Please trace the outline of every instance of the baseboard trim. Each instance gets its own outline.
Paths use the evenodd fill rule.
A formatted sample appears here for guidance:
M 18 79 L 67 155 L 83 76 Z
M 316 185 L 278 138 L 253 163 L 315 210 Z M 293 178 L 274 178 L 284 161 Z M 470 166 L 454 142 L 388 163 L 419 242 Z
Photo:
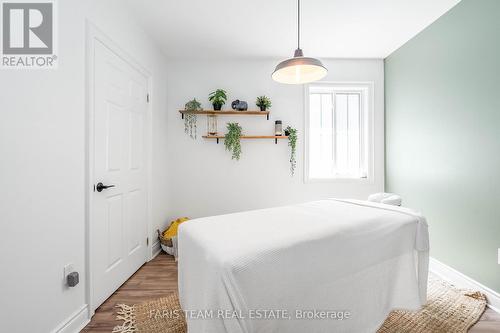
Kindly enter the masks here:
M 500 314 L 500 294 L 469 277 L 449 266 L 433 258 L 430 257 L 429 266 L 430 271 L 445 280 L 453 284 L 459 288 L 470 289 L 477 290 L 485 294 L 488 300 L 488 307 L 494 311 Z
M 90 321 L 88 310 L 88 306 L 89 305 L 85 304 L 57 328 L 53 333 L 77 333 L 81 331 Z
M 155 258 L 162 250 L 159 241 L 156 241 L 152 246 L 152 255 L 151 259 Z

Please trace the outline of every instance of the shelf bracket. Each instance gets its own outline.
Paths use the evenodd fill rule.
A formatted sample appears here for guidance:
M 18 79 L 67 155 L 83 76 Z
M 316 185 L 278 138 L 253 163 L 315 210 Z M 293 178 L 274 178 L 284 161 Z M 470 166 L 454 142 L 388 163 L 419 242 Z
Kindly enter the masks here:
M 279 143 L 278 142 L 278 139 L 276 137 L 275 139 L 275 144 Z
M 219 143 L 219 138 L 216 138 L 216 141 L 218 145 Z
M 267 113 L 267 120 L 269 120 L 269 113 Z
M 184 113 L 181 113 L 181 118 L 184 119 Z

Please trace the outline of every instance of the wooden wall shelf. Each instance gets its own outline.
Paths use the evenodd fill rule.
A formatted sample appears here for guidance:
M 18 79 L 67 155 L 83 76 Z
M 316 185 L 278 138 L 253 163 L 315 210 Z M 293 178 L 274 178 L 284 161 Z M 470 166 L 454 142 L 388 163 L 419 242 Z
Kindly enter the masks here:
M 279 139 L 288 139 L 288 136 L 267 136 L 247 135 L 243 135 L 242 134 L 241 139 L 273 139 L 275 140 L 275 144 L 277 144 Z M 219 142 L 219 139 L 223 139 L 226 137 L 223 135 L 206 135 L 202 137 L 206 139 L 216 139 L 218 145 Z
M 252 116 L 266 116 L 267 120 L 269 120 L 269 115 L 270 111 L 249 110 L 243 111 L 238 111 L 232 110 L 228 111 L 206 110 L 196 111 L 178 110 L 181 115 L 182 119 L 184 119 L 184 115 L 186 114 L 207 115 L 218 115 L 222 116 L 229 115 Z

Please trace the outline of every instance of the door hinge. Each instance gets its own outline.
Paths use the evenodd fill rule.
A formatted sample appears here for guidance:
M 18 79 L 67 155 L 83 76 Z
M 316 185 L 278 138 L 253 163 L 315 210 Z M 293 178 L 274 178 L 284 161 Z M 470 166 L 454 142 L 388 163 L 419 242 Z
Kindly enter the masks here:
M 146 244 L 147 242 L 147 246 L 149 246 L 149 237 L 147 237 Z
M 149 92 L 146 97 L 147 103 L 149 103 L 150 99 Z

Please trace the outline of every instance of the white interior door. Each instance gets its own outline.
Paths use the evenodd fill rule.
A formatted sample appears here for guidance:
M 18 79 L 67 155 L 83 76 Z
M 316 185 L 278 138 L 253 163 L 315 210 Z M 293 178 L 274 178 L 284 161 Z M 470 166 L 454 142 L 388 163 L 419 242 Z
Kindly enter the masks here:
M 92 201 L 91 238 L 93 307 L 97 308 L 105 300 L 147 260 L 147 227 L 148 207 L 146 126 L 147 102 L 147 78 L 103 44 L 96 39 L 94 53 L 93 93 L 94 97 L 94 154 L 93 158 L 94 164 L 93 174 L 94 188 Z M 97 186 L 100 182 L 104 186 Z

